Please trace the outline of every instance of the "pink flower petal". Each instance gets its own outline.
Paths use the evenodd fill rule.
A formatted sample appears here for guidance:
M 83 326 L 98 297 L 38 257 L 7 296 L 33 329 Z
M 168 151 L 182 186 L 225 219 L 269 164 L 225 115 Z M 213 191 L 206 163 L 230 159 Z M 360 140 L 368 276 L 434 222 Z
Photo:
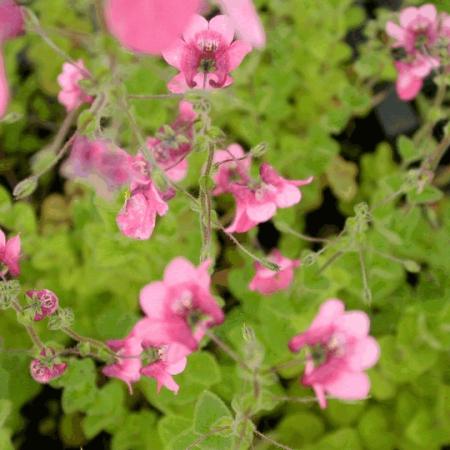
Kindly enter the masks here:
M 376 340 L 373 337 L 369 336 L 357 342 L 356 342 L 351 355 L 348 355 L 347 360 L 350 365 L 351 369 L 357 371 L 361 371 L 369 368 L 375 365 L 378 360 L 380 356 L 380 348 Z
M 431 4 L 426 4 L 418 8 L 418 11 L 420 15 L 421 16 L 428 19 L 431 22 L 435 22 L 437 18 L 437 11 L 435 5 Z
M 252 1 L 253 0 L 220 0 L 220 3 L 224 12 L 229 16 L 237 33 L 242 40 L 257 48 L 261 48 L 265 46 L 266 39 L 264 30 Z
M 251 52 L 252 48 L 249 44 L 243 41 L 238 40 L 232 43 L 230 47 L 228 52 L 229 58 L 229 63 L 230 65 L 229 70 L 230 72 L 234 70 L 239 66 L 246 55 Z
M 345 333 L 354 337 L 359 338 L 367 336 L 370 328 L 370 320 L 366 313 L 359 311 L 349 311 L 341 315 L 337 323 L 338 327 L 345 332 Z
M 366 398 L 370 390 L 370 380 L 366 373 L 360 372 L 355 373 L 351 372 L 341 372 L 332 382 L 328 382 L 325 387 L 326 391 L 333 396 L 345 400 L 358 400 Z
M 215 31 L 219 33 L 223 38 L 225 43 L 228 45 L 232 42 L 234 37 L 235 31 L 229 17 L 224 15 L 217 15 L 210 20 L 209 25 L 209 30 Z
M 108 26 L 111 32 L 123 45 L 132 50 L 145 53 L 158 54 L 163 51 L 169 49 L 184 31 L 199 8 L 200 0 L 134 0 L 131 6 L 129 0 L 107 0 L 105 8 L 105 15 Z
M 196 35 L 200 32 L 208 29 L 208 21 L 203 17 L 197 14 L 190 17 L 187 28 L 183 31 L 183 37 L 186 42 L 188 42 L 195 39 Z
M 141 290 L 140 295 L 140 304 L 143 311 L 148 317 L 157 320 L 164 320 L 164 310 L 166 297 L 167 293 L 167 289 L 164 283 L 160 281 L 156 281 L 147 285 Z
M 177 39 L 173 46 L 169 49 L 162 52 L 162 55 L 166 62 L 180 71 L 181 64 L 184 48 L 184 43 L 181 39 Z
M 404 28 L 408 28 L 411 23 L 412 22 L 417 18 L 418 14 L 418 8 L 414 7 L 409 7 L 402 10 L 399 17 L 400 25 Z
M 164 282 L 166 286 L 174 286 L 179 284 L 186 283 L 195 282 L 197 279 L 197 270 L 190 261 L 182 257 L 178 257 L 173 260 L 170 263 L 166 268 L 164 272 Z
M 186 79 L 183 73 L 179 73 L 171 79 L 167 85 L 168 88 L 170 92 L 177 94 L 183 93 L 189 90 L 190 89 L 188 85 L 187 84 Z
M 404 42 L 405 38 L 405 30 L 398 25 L 393 22 L 389 21 L 386 25 L 386 33 L 391 37 L 395 39 L 399 42 Z

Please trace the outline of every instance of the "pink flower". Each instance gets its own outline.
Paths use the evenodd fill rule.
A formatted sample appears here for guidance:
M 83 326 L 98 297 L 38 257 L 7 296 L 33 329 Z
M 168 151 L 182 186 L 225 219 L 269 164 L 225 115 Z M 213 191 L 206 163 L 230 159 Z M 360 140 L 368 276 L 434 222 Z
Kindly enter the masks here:
M 112 190 L 129 183 L 134 179 L 135 175 L 133 166 L 134 160 L 130 155 L 110 142 L 103 140 L 91 140 L 82 136 L 78 136 L 75 140 L 69 157 L 62 167 L 61 171 L 63 175 L 69 178 L 85 178 L 100 190 L 103 187 Z
M 300 260 L 290 260 L 282 255 L 279 250 L 273 250 L 268 259 L 270 261 L 278 265 L 280 269 L 279 271 L 274 271 L 267 268 L 258 262 L 255 263 L 256 273 L 249 285 L 249 290 L 256 291 L 264 295 L 269 295 L 281 290 L 288 288 L 292 283 L 294 275 L 294 269 L 300 265 Z
M 225 150 L 216 150 L 214 157 L 214 161 L 216 164 L 220 164 L 214 178 L 216 186 L 213 192 L 214 195 L 219 195 L 230 191 L 230 187 L 232 183 L 243 184 L 247 184 L 250 179 L 249 173 L 251 164 L 251 155 L 247 156 L 241 146 L 237 144 L 232 144 Z
M 111 33 L 126 47 L 134 51 L 153 54 L 157 54 L 171 47 L 186 28 L 194 15 L 200 7 L 200 0 L 134 0 L 131 8 L 129 0 L 107 0 L 105 7 L 105 17 Z
M 119 355 L 119 360 L 115 363 L 104 367 L 102 371 L 105 376 L 117 378 L 125 382 L 128 386 L 131 395 L 132 392 L 132 384 L 136 382 L 140 379 L 142 344 L 140 339 L 132 336 L 126 338 L 121 340 L 112 340 L 107 342 L 108 346 Z
M 0 0 L 0 46 L 7 40 L 11 39 L 23 33 L 24 29 L 24 22 L 22 10 L 13 0 Z M 2 49 L 0 47 L 0 118 L 4 116 L 9 102 L 10 94 L 6 74 Z
M 52 315 L 58 309 L 59 303 L 58 297 L 50 290 L 45 289 L 43 290 L 30 290 L 26 292 L 26 296 L 30 298 L 34 302 L 36 302 L 38 307 L 33 320 L 38 321 L 43 320 L 44 318 Z
M 301 198 L 301 192 L 298 187 L 312 183 L 313 177 L 303 180 L 288 180 L 282 177 L 268 164 L 264 163 L 260 169 L 261 182 L 254 185 L 244 186 L 236 184 L 230 185 L 230 190 L 234 196 L 236 201 L 236 212 L 235 217 L 232 223 L 227 229 L 228 232 L 246 232 L 258 224 L 269 220 L 275 215 L 277 208 L 286 208 L 294 205 L 300 202 Z
M 391 21 L 387 22 L 386 27 L 386 33 L 395 40 L 394 47 L 403 47 L 407 53 L 413 54 L 417 51 L 422 52 L 424 47 L 431 46 L 436 42 L 438 35 L 438 19 L 435 6 L 431 4 L 427 4 L 418 8 L 414 7 L 408 7 L 401 11 L 400 16 L 400 26 Z
M 175 93 L 182 93 L 191 88 L 201 89 L 220 88 L 231 85 L 233 80 L 229 74 L 240 65 L 243 59 L 251 50 L 251 46 L 243 41 L 234 40 L 234 30 L 228 17 L 219 14 L 208 22 L 203 16 L 195 15 L 192 20 L 189 27 L 183 32 L 183 39 L 179 39 L 170 50 L 166 50 L 162 54 L 165 60 L 181 72 L 168 83 L 168 89 Z
M 179 389 L 178 384 L 174 381 L 173 376 L 178 374 L 185 370 L 187 362 L 187 357 L 192 351 L 181 343 L 173 342 L 173 331 L 167 324 L 153 321 L 147 318 L 139 321 L 132 330 L 132 335 L 141 339 L 143 349 L 147 354 L 151 360 L 147 362 L 144 361 L 141 370 L 141 374 L 148 377 L 153 378 L 157 381 L 158 393 L 163 386 L 177 394 Z
M 152 282 L 141 290 L 140 299 L 141 307 L 148 318 L 170 324 L 173 340 L 182 344 L 194 351 L 197 347 L 198 341 L 202 338 L 207 328 L 223 323 L 224 313 L 218 305 L 210 292 L 210 277 L 208 271 L 210 260 L 196 268 L 185 258 L 177 257 L 165 269 L 163 281 Z
M 0 275 L 4 276 L 8 271 L 12 277 L 20 275 L 20 268 L 19 264 L 21 247 L 21 240 L 19 234 L 7 240 L 4 233 L 0 228 L 0 270 Z M 2 265 L 5 266 L 2 270 Z
M 219 0 L 223 11 L 231 20 L 233 25 L 237 32 L 239 38 L 257 48 L 261 48 L 265 46 L 266 38 L 264 30 L 255 8 L 253 4 L 252 0 Z
M 92 97 L 86 94 L 79 85 L 80 81 L 88 77 L 89 73 L 85 67 L 84 63 L 81 59 L 76 62 L 77 66 L 71 63 L 64 63 L 62 72 L 58 77 L 58 82 L 61 88 L 61 90 L 58 95 L 58 99 L 61 104 L 65 106 L 66 110 L 69 112 L 76 109 L 84 103 L 89 103 L 92 101 Z
M 185 178 L 188 168 L 188 164 L 186 158 L 192 149 L 193 129 L 193 125 L 197 117 L 192 104 L 186 101 L 181 101 L 179 105 L 179 115 L 171 127 L 172 132 L 166 136 L 152 137 L 147 140 L 147 146 L 152 151 L 157 163 L 159 167 L 165 171 L 168 178 L 173 181 L 180 181 Z M 160 135 L 163 133 L 164 129 L 160 129 Z
M 119 228 L 124 235 L 133 239 L 141 240 L 145 240 L 150 238 L 155 227 L 157 215 L 162 216 L 166 214 L 168 210 L 168 206 L 151 179 L 149 178 L 144 182 L 133 182 L 131 186 L 131 194 L 116 219 Z
M 158 393 L 163 385 L 177 394 L 179 388 L 172 376 L 180 373 L 184 370 L 187 360 L 186 358 L 192 351 L 180 343 L 172 342 L 172 331 L 167 324 L 146 318 L 137 322 L 129 336 L 122 340 L 109 341 L 108 345 L 118 354 L 118 361 L 103 368 L 103 372 L 106 376 L 120 379 L 126 383 L 132 394 L 132 384 L 138 381 L 142 375 L 156 379 L 158 386 Z
M 45 384 L 56 378 L 60 377 L 64 373 L 67 368 L 67 363 L 58 363 L 55 359 L 55 353 L 53 349 L 47 348 L 41 352 L 41 358 L 33 359 L 30 365 L 30 373 L 33 379 L 39 383 Z
M 370 389 L 370 380 L 364 371 L 376 364 L 379 358 L 380 351 L 376 340 L 369 335 L 370 319 L 363 311 L 353 311 L 345 312 L 345 306 L 341 300 L 331 299 L 322 304 L 319 312 L 307 331 L 293 337 L 289 343 L 290 351 L 297 352 L 303 348 L 307 348 L 307 362 L 302 382 L 305 386 L 312 386 L 318 398 L 319 403 L 322 408 L 327 407 L 326 393 L 337 398 L 348 400 L 357 400 L 366 398 Z

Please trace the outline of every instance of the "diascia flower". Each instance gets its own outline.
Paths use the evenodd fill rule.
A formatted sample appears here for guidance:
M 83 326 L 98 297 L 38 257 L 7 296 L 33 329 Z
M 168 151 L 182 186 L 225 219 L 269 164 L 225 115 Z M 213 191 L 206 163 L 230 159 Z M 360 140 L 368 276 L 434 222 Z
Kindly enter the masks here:
M 230 192 L 234 195 L 236 202 L 236 210 L 235 217 L 231 225 L 227 229 L 228 232 L 246 232 L 260 223 L 265 222 L 272 218 L 275 214 L 278 208 L 286 208 L 294 205 L 300 202 L 301 198 L 301 191 L 297 188 L 312 183 L 313 177 L 303 180 L 288 180 L 282 177 L 269 165 L 265 163 L 263 163 L 260 169 L 260 173 L 261 181 L 255 183 L 249 182 L 248 185 L 241 185 L 237 183 L 230 184 Z
M 109 341 L 107 345 L 117 353 L 119 359 L 115 363 L 104 367 L 103 372 L 106 376 L 120 379 L 128 385 L 130 393 L 132 393 L 132 384 L 138 381 L 142 375 L 153 378 L 157 381 L 158 393 L 163 386 L 177 394 L 179 387 L 172 376 L 178 374 L 185 369 L 187 361 L 186 357 L 191 353 L 190 349 L 179 343 L 172 341 L 170 331 L 167 324 L 147 319 L 141 319 L 133 328 L 130 334 L 125 339 Z
M 151 282 L 141 290 L 140 297 L 141 308 L 149 319 L 169 324 L 173 341 L 181 343 L 192 350 L 196 349 L 207 328 L 223 323 L 224 317 L 223 312 L 210 292 L 210 277 L 208 271 L 210 260 L 197 267 L 193 266 L 189 261 L 181 257 L 177 257 L 165 269 L 163 281 Z
M 126 47 L 134 51 L 153 54 L 158 54 L 162 51 L 170 48 L 187 27 L 193 16 L 199 9 L 201 0 L 134 0 L 130 8 L 130 0 L 106 0 L 105 15 L 108 27 L 113 35 Z
M 269 295 L 281 290 L 288 288 L 292 283 L 294 275 L 294 269 L 300 266 L 300 260 L 292 260 L 283 256 L 279 250 L 275 249 L 271 253 L 268 258 L 268 260 L 278 265 L 279 271 L 272 270 L 265 267 L 259 262 L 255 262 L 256 273 L 249 285 L 249 290 L 256 291 L 264 295 Z
M 16 4 L 14 0 L 0 0 L 0 46 L 1 48 L 4 42 L 21 34 L 24 30 L 24 22 L 21 7 Z M 4 116 L 9 102 L 9 89 L 5 69 L 2 49 L 0 48 L 0 118 Z
M 8 272 L 12 276 L 18 276 L 20 273 L 20 268 L 19 264 L 21 247 L 21 240 L 19 235 L 14 236 L 7 240 L 4 233 L 0 228 L 0 275 L 5 276 Z
M 236 144 L 232 144 L 225 150 L 217 150 L 214 155 L 214 163 L 218 164 L 218 169 L 214 176 L 215 187 L 213 193 L 215 195 L 219 195 L 230 191 L 230 187 L 232 183 L 246 185 L 250 179 L 249 172 L 251 164 L 251 156 L 246 154 L 240 145 Z
M 79 81 L 86 79 L 89 73 L 85 67 L 84 63 L 81 59 L 76 62 L 76 65 L 69 63 L 64 63 L 62 72 L 58 77 L 58 82 L 61 88 L 61 90 L 58 95 L 58 99 L 61 104 L 65 106 L 66 110 L 69 112 L 76 109 L 84 103 L 89 103 L 92 101 L 92 97 L 85 93 L 79 85 Z
M 192 151 L 193 129 L 193 125 L 197 117 L 192 104 L 186 101 L 181 101 L 179 105 L 179 115 L 170 128 L 171 132 L 166 135 L 163 129 L 160 130 L 158 137 L 150 137 L 147 141 L 147 146 L 152 152 L 159 167 L 164 170 L 168 178 L 173 181 L 180 181 L 185 178 L 188 169 L 187 156 Z
M 306 332 L 294 336 L 289 343 L 290 351 L 297 352 L 305 348 L 307 361 L 304 374 L 301 381 L 304 385 L 313 387 L 321 407 L 327 407 L 326 394 L 345 400 L 357 400 L 366 398 L 370 389 L 370 381 L 365 370 L 375 365 L 379 358 L 380 352 L 378 344 L 373 337 L 369 336 L 370 319 L 363 311 L 345 311 L 345 306 L 341 300 L 331 299 L 323 303 L 318 314 Z
M 165 60 L 181 72 L 168 83 L 168 89 L 175 93 L 182 93 L 189 89 L 202 89 L 221 88 L 231 85 L 233 80 L 229 74 L 240 65 L 243 59 L 252 49 L 250 44 L 237 40 L 233 41 L 234 37 L 234 29 L 229 18 L 223 15 L 219 15 L 208 21 L 200 15 L 195 15 L 191 21 L 189 26 L 183 33 L 183 37 L 176 42 L 173 47 L 161 53 Z

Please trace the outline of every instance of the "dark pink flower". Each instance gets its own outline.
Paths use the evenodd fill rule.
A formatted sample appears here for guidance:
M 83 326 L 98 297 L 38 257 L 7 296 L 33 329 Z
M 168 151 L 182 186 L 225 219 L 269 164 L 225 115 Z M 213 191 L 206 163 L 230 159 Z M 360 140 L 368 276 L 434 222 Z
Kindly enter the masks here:
M 0 228 L 0 273 L 3 277 L 8 271 L 12 277 L 20 275 L 20 268 L 19 264 L 21 248 L 21 240 L 19 234 L 7 240 L 4 233 Z M 6 266 L 3 269 L 2 266 Z
M 224 318 L 223 312 L 210 292 L 210 277 L 208 271 L 210 260 L 195 268 L 189 261 L 181 257 L 177 257 L 165 269 L 163 281 L 152 282 L 142 289 L 140 296 L 141 307 L 148 318 L 169 324 L 173 334 L 173 339 L 191 349 L 195 350 L 206 329 L 223 322 Z
M 167 177 L 173 181 L 180 181 L 185 178 L 188 168 L 188 164 L 186 158 L 192 149 L 193 129 L 193 125 L 197 117 L 192 104 L 186 101 L 181 101 L 179 105 L 179 115 L 171 127 L 171 134 L 164 137 L 152 137 L 147 140 L 147 146 L 152 151 L 158 165 L 162 169 L 166 172 Z M 161 129 L 159 134 L 163 134 L 163 129 Z
M 219 0 L 220 4 L 225 15 L 229 17 L 240 39 L 257 48 L 261 48 L 265 46 L 266 38 L 264 30 L 252 0 Z
M 13 38 L 23 33 L 24 29 L 24 22 L 22 10 L 13 0 L 0 0 L 0 47 L 2 46 L 5 41 Z M 0 48 L 0 118 L 3 117 L 6 112 L 10 97 L 8 83 L 6 76 L 6 74 L 2 49 Z
M 41 290 L 30 290 L 26 292 L 26 296 L 30 298 L 33 302 L 37 302 L 38 310 L 35 314 L 34 319 L 35 321 L 39 321 L 53 314 L 57 310 L 59 306 L 59 302 L 58 298 L 55 293 L 46 289 Z
M 206 89 L 227 87 L 234 81 L 229 74 L 240 65 L 243 59 L 251 50 L 251 46 L 245 42 L 237 40 L 233 41 L 234 37 L 234 29 L 228 17 L 222 15 L 216 16 L 208 22 L 204 17 L 195 14 L 189 26 L 183 33 L 183 38 L 178 40 L 170 50 L 166 50 L 162 54 L 165 60 L 181 72 L 169 82 L 168 87 L 171 92 L 182 93 L 189 89 Z
M 294 205 L 300 202 L 301 198 L 301 191 L 297 188 L 312 183 L 313 177 L 303 180 L 288 180 L 282 177 L 268 164 L 264 163 L 260 169 L 260 173 L 261 181 L 256 183 L 249 183 L 248 186 L 236 184 L 230 184 L 230 190 L 236 199 L 236 212 L 235 217 L 232 223 L 227 229 L 228 232 L 246 232 L 258 224 L 269 220 L 275 215 L 277 208 L 286 208 Z
M 296 335 L 289 343 L 289 347 L 293 352 L 297 352 L 304 348 L 307 348 L 307 362 L 302 382 L 305 386 L 313 386 L 322 409 L 326 407 L 326 394 L 345 400 L 357 400 L 366 398 L 370 389 L 370 381 L 365 371 L 378 361 L 380 352 L 379 347 L 375 339 L 369 335 L 370 320 L 364 312 L 358 311 L 351 311 L 345 312 L 345 306 L 341 300 L 332 299 L 327 301 L 322 305 L 318 314 L 306 332 Z
M 69 112 L 76 109 L 84 103 L 91 103 L 92 97 L 85 93 L 79 84 L 80 81 L 88 77 L 89 73 L 85 67 L 84 63 L 81 59 L 76 62 L 76 65 L 69 63 L 64 63 L 62 72 L 58 77 L 58 82 L 61 88 L 61 90 L 58 95 L 58 99 L 61 104 L 65 106 L 66 110 Z
M 60 363 L 55 360 L 55 353 L 53 349 L 47 348 L 41 352 L 41 358 L 33 359 L 30 365 L 30 373 L 33 379 L 39 383 L 45 384 L 56 378 L 60 377 L 64 373 L 67 368 L 67 363 Z
M 137 183 L 133 183 L 130 197 L 126 200 L 125 204 L 116 219 L 119 228 L 124 235 L 131 238 L 141 240 L 145 240 L 150 238 L 153 232 L 156 222 L 156 215 L 162 216 L 166 214 L 168 210 L 168 206 L 155 186 L 152 180 L 149 179 L 145 184 Z
M 216 150 L 214 157 L 214 162 L 219 165 L 216 174 L 214 175 L 214 179 L 216 186 L 213 192 L 214 195 L 219 195 L 230 191 L 230 186 L 234 183 L 245 185 L 250 181 L 249 173 L 252 159 L 250 155 L 246 155 L 241 146 L 237 144 L 232 144 L 225 150 Z
M 279 271 L 274 271 L 267 268 L 258 262 L 255 263 L 256 273 L 249 285 L 249 290 L 256 291 L 264 295 L 269 295 L 281 290 L 288 288 L 292 283 L 294 275 L 294 269 L 300 266 L 300 260 L 292 260 L 285 257 L 279 252 L 281 251 L 274 249 L 267 259 L 279 266 Z
M 107 0 L 105 7 L 105 15 L 108 27 L 113 35 L 126 47 L 134 51 L 153 54 L 158 54 L 172 46 L 176 40 L 184 31 L 195 13 L 199 10 L 201 0 L 134 0 L 131 8 L 129 0 Z

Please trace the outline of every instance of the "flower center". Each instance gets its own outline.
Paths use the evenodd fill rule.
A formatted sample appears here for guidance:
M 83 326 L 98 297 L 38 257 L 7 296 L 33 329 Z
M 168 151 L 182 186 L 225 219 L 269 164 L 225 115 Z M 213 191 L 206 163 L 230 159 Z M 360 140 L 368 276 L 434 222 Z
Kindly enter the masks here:
M 215 59 L 206 57 L 208 58 L 201 58 L 199 64 L 198 71 L 204 73 L 211 73 L 216 71 L 216 64 Z

